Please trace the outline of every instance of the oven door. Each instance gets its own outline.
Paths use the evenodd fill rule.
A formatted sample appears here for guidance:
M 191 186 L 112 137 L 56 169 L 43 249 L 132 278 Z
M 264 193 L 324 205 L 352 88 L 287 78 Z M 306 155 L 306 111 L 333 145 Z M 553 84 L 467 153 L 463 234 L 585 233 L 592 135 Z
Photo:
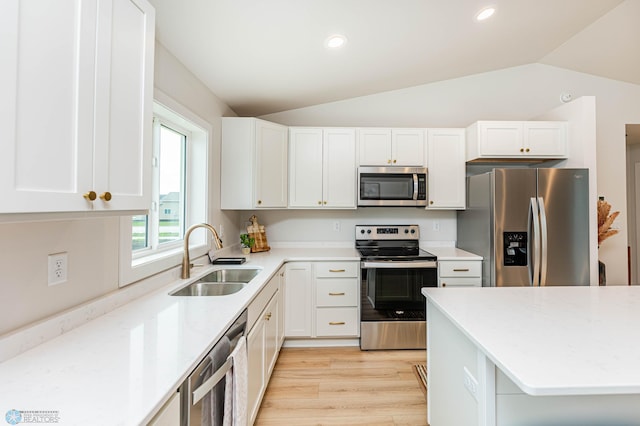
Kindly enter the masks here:
M 437 287 L 437 263 L 433 261 L 361 261 L 362 276 L 366 283 L 367 298 L 372 307 L 377 310 L 424 310 L 425 302 L 421 292 L 422 287 Z

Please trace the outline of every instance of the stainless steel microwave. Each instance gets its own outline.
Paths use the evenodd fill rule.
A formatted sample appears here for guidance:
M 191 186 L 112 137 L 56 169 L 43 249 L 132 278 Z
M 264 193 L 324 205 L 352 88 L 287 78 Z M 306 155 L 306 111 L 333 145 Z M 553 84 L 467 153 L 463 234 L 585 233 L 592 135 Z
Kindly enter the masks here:
M 427 168 L 381 167 L 358 167 L 358 206 L 427 206 Z

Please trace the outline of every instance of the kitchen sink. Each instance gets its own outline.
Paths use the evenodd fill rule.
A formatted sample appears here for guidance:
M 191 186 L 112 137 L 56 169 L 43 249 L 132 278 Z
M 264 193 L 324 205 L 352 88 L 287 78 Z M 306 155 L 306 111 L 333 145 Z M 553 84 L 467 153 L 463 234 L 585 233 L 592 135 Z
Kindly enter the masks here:
M 220 269 L 212 272 L 199 279 L 197 282 L 218 283 L 247 283 L 261 272 L 261 269 L 249 268 L 231 268 L 227 269 Z
M 220 296 L 233 294 L 241 290 L 256 276 L 261 272 L 261 269 L 255 268 L 229 268 L 223 269 L 215 270 L 192 283 L 173 292 L 169 293 L 172 296 Z
M 233 294 L 243 289 L 247 285 L 246 283 L 228 282 L 224 283 L 216 282 L 205 282 L 197 281 L 169 294 L 172 296 L 220 296 Z

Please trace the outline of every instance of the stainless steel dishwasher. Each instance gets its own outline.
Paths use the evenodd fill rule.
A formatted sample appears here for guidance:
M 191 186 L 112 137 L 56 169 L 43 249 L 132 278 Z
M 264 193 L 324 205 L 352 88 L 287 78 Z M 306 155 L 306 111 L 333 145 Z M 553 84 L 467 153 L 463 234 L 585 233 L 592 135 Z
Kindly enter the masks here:
M 223 425 L 225 390 L 225 375 L 233 363 L 228 357 L 236 346 L 238 341 L 245 333 L 247 321 L 247 311 L 245 310 L 228 329 L 222 337 L 183 383 L 180 388 L 181 406 L 180 405 L 181 426 L 219 426 Z

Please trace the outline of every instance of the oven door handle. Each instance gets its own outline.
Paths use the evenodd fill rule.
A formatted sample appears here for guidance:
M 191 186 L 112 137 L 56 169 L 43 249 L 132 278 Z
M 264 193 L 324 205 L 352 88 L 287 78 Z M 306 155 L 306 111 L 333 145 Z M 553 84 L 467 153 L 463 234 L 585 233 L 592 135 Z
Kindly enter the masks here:
M 437 261 L 365 261 L 361 263 L 361 268 L 367 269 L 384 268 L 437 268 Z

